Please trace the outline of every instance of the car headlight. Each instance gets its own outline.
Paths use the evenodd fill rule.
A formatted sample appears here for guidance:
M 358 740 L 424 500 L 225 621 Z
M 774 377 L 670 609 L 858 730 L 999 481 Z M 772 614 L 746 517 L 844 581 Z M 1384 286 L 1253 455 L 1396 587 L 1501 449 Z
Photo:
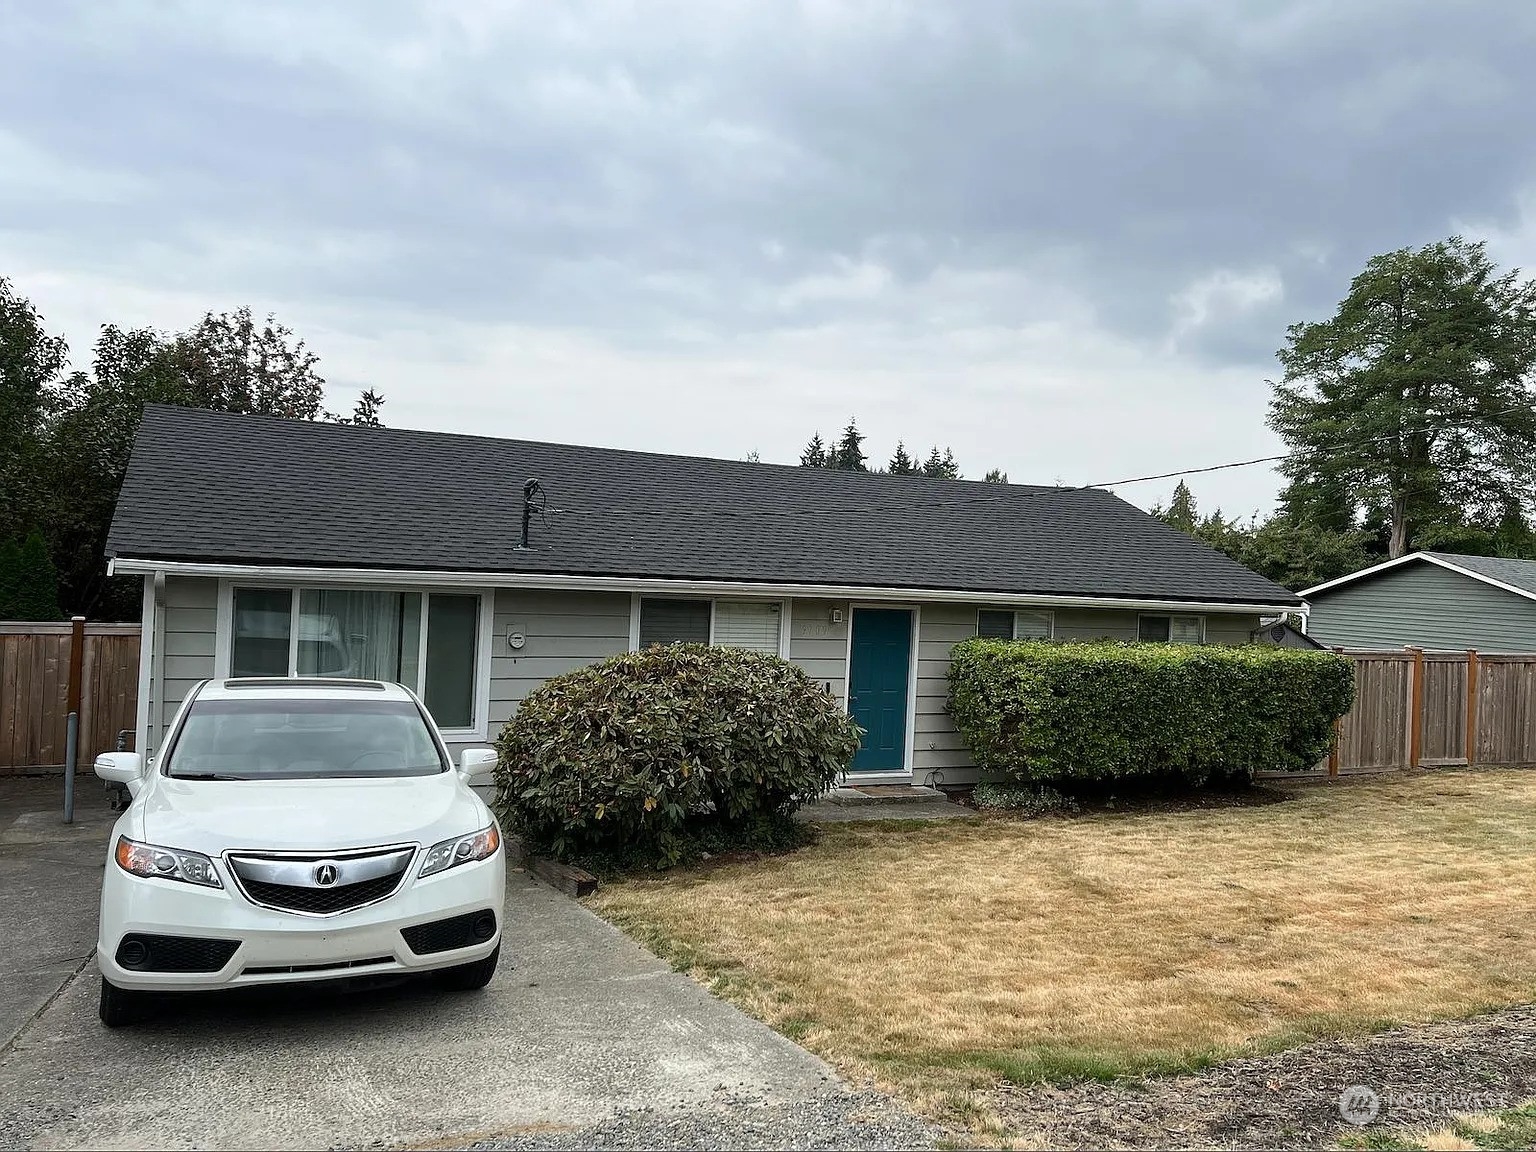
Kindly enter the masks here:
M 125 871 L 137 876 L 159 878 L 218 888 L 223 888 L 212 858 L 200 853 L 142 843 L 120 835 L 115 852 L 116 863 Z
M 500 849 L 501 840 L 498 826 L 494 822 L 487 827 L 471 834 L 435 844 L 425 854 L 419 876 L 429 876 L 461 864 L 487 859 Z

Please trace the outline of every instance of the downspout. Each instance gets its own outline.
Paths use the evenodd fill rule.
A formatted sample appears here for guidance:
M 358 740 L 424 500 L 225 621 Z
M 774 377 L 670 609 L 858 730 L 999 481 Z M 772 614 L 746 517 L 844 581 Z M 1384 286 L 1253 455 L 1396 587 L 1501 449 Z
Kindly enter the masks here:
M 153 676 L 150 729 L 155 734 L 146 753 L 151 755 L 157 750 L 164 723 L 165 683 L 165 598 L 166 576 L 164 571 L 155 571 L 153 579 L 154 618 L 153 623 Z

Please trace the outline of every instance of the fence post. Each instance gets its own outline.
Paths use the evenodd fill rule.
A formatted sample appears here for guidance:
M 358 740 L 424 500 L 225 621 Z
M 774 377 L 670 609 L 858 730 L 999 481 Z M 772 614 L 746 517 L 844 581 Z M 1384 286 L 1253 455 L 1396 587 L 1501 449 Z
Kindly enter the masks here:
M 74 811 L 74 791 L 79 745 L 79 725 L 81 705 L 85 633 L 85 617 L 75 615 L 71 620 L 72 625 L 67 693 L 67 710 L 64 812 L 64 823 L 72 823 Z
M 1424 667 L 1422 646 L 1405 646 L 1412 656 L 1409 714 L 1409 768 L 1417 768 L 1421 759 L 1423 726 L 1423 681 Z
M 1476 764 L 1478 712 L 1478 696 L 1479 658 L 1477 650 L 1467 650 L 1467 671 L 1466 675 L 1467 695 L 1465 730 L 1465 753 L 1468 766 Z
M 1335 718 L 1333 729 L 1333 738 L 1329 752 L 1327 766 L 1327 773 L 1330 778 L 1339 776 L 1343 730 L 1343 716 Z M 1332 651 L 1341 656 L 1345 656 L 1345 649 L 1340 646 L 1334 646 Z M 1356 700 L 1351 705 L 1351 711 L 1358 700 L 1358 682 L 1355 687 Z

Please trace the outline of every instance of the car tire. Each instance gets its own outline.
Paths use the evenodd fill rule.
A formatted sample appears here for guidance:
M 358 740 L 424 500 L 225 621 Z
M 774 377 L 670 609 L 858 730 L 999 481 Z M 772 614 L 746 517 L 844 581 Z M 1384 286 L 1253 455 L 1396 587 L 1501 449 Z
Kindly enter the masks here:
M 103 1024 L 110 1028 L 118 1028 L 138 1022 L 144 1017 L 144 993 L 122 989 L 102 978 L 100 987 L 99 1016 Z
M 500 948 L 499 943 L 491 954 L 481 960 L 440 970 L 435 975 L 440 985 L 450 990 L 468 992 L 484 988 L 492 978 L 499 962 Z

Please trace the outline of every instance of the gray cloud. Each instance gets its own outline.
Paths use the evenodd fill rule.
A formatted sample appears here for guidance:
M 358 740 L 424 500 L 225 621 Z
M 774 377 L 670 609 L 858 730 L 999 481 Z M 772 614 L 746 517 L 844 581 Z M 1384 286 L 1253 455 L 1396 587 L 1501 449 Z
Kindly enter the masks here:
M 348 5 L 30 6 L 0 28 L 0 256 L 58 274 L 116 278 L 147 291 L 205 293 L 210 307 L 261 298 L 349 312 L 344 328 L 508 326 L 718 365 L 815 346 L 833 362 L 833 329 L 872 366 L 888 359 L 903 369 L 883 384 L 920 407 L 942 386 L 976 408 L 1010 392 L 1010 357 L 1037 383 L 1106 370 L 1115 356 L 1043 354 L 1040 330 L 1067 346 L 1098 340 L 1164 360 L 1172 407 L 1203 404 L 1244 378 L 1244 421 L 1262 420 L 1262 381 L 1289 321 L 1325 314 L 1369 254 L 1442 236 L 1459 220 L 1518 234 L 1536 160 L 1523 126 L 1536 93 L 1536 9 L 1525 3 L 1228 3 L 867 3 L 429 7 L 371 2 Z M 846 411 L 861 395 L 853 385 L 829 410 Z M 367 375 L 361 362 L 339 366 L 347 380 Z

